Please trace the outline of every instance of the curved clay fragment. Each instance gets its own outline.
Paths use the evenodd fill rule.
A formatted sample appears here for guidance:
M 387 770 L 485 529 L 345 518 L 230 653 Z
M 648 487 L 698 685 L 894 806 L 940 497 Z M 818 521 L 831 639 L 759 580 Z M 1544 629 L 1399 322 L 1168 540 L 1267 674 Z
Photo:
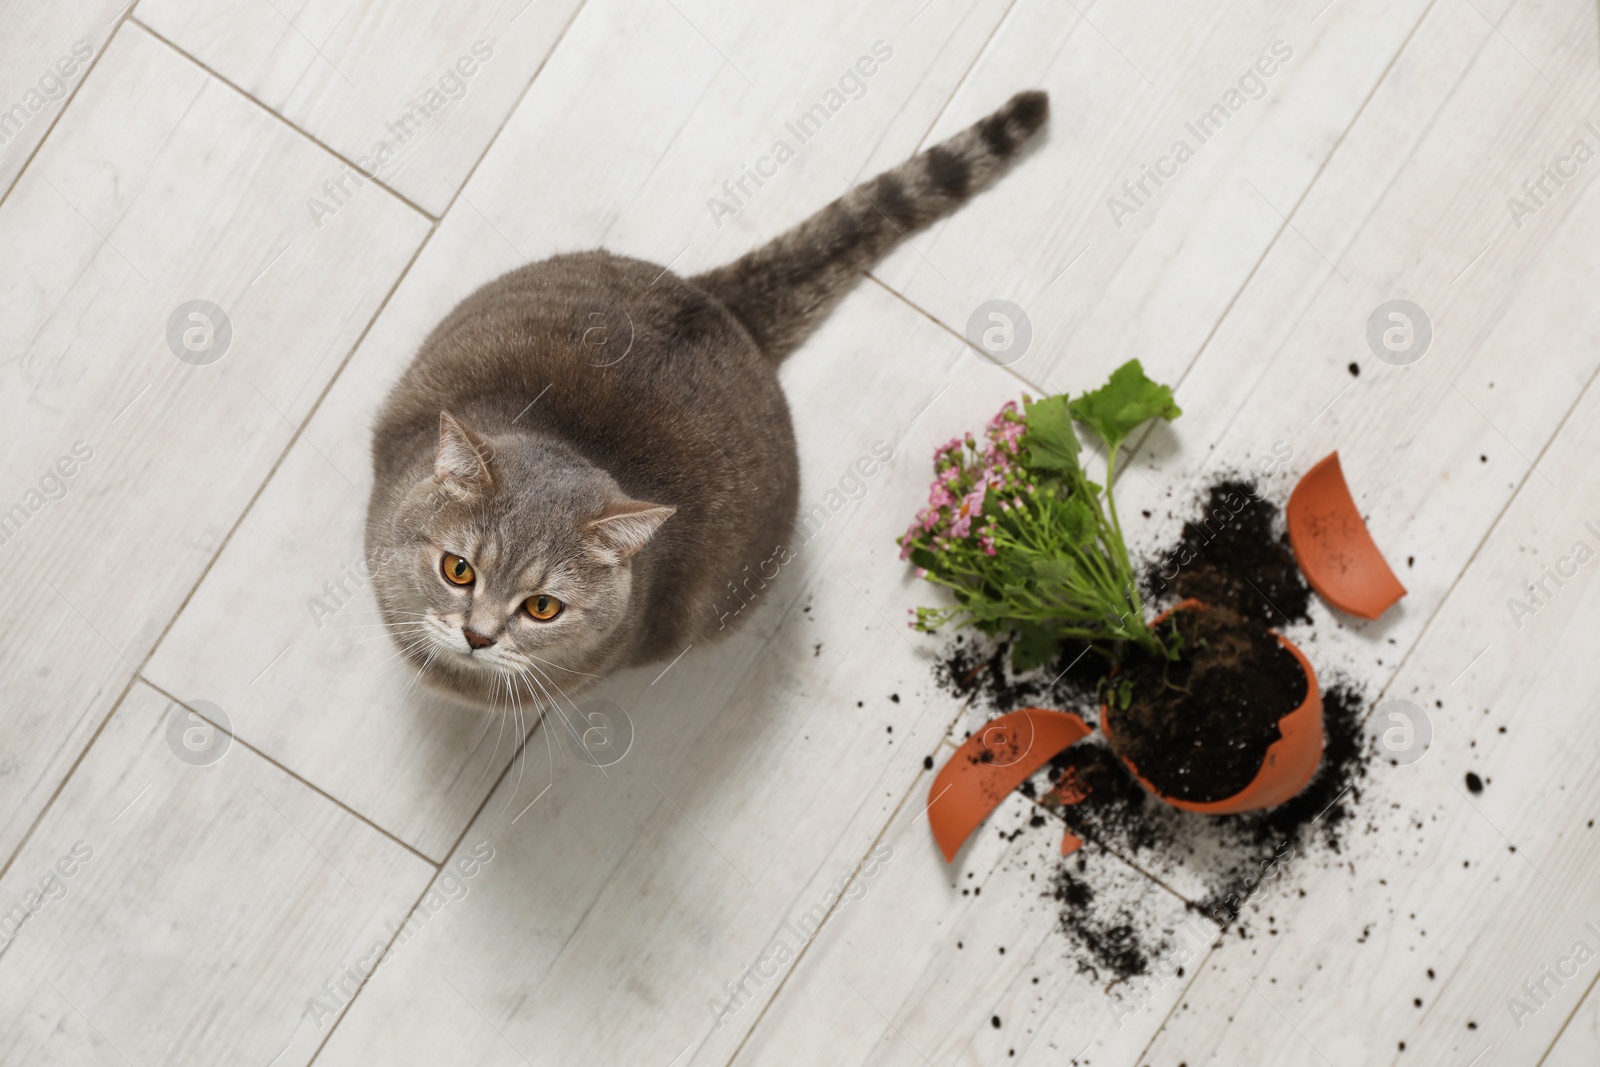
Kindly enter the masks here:
M 1290 497 L 1286 511 L 1289 538 L 1299 566 L 1313 588 L 1339 611 L 1374 620 L 1407 593 L 1373 540 L 1353 500 L 1340 465 L 1337 451 L 1318 463 L 1300 480 Z
M 1037 708 L 1028 708 L 997 717 L 967 739 L 939 772 L 931 786 L 928 815 L 934 836 L 947 862 L 952 861 L 966 839 L 1005 798 L 1045 762 L 1092 732 L 1082 719 L 1073 714 Z

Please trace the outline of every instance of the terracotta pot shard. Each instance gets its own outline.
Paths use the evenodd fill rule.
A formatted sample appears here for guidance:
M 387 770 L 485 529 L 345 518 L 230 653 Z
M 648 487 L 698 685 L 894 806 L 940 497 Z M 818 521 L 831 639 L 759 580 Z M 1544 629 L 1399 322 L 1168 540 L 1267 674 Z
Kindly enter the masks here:
M 1286 513 L 1290 542 L 1299 566 L 1313 588 L 1338 610 L 1367 619 L 1375 619 L 1407 593 L 1375 544 L 1355 504 L 1335 451 L 1312 468 L 1297 484 L 1288 501 Z
M 1038 708 L 1028 708 L 996 717 L 967 739 L 934 777 L 927 812 L 934 836 L 947 862 L 952 861 L 967 838 L 1005 798 L 1044 763 L 1092 732 L 1077 715 Z

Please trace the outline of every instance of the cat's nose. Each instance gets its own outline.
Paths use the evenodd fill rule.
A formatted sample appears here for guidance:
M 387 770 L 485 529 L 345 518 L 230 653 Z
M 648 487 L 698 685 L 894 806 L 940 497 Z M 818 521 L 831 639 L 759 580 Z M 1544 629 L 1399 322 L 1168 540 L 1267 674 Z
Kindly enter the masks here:
M 494 639 L 464 626 L 462 631 L 471 649 L 480 649 L 488 647 L 495 643 Z

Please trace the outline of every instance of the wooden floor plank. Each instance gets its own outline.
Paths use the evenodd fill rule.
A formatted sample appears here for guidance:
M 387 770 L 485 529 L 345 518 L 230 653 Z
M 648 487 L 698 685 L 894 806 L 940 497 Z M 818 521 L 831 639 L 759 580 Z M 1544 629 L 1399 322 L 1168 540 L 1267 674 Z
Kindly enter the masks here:
M 1062 5 L 1042 0 L 1021 0 L 928 138 L 935 141 L 982 114 L 989 99 L 1023 85 L 1048 87 L 1055 105 L 1051 133 L 1033 160 L 1005 189 L 929 231 L 878 269 L 877 276 L 962 334 L 981 303 L 1000 298 L 1019 306 L 1031 322 L 1031 347 L 1004 356 L 1034 383 L 1057 390 L 1104 378 L 1114 367 L 1135 356 L 1157 377 L 1177 377 L 1188 367 L 1284 226 L 1283 218 L 1306 192 L 1425 9 L 1427 2 L 1307 4 L 1282 0 L 1195 4 Z
M 1167 984 L 1143 1012 L 1135 1012 L 1107 995 L 1114 976 L 1085 968 L 1085 947 L 1064 937 L 1058 927 L 1065 904 L 1052 898 L 1054 873 L 1059 865 L 1060 826 L 1055 820 L 1033 827 L 1039 809 L 1019 796 L 1008 798 L 951 868 L 933 847 L 923 810 L 929 774 L 884 836 L 899 864 L 863 886 L 862 899 L 826 925 L 736 1059 L 738 1065 L 826 1061 L 851 1064 L 1132 1062 L 1159 1026 L 1181 985 Z M 1081 879 L 1091 893 L 1129 903 L 1145 919 L 1173 932 L 1185 926 L 1185 904 L 1135 871 L 1090 845 Z M 1197 947 L 1204 948 L 1217 930 L 1202 919 L 1188 924 Z
M 8 5 L 4 14 L 6 32 L 0 38 L 0 199 L 4 198 L 53 124 L 85 80 L 87 73 L 101 54 L 119 19 L 130 5 L 124 0 L 96 0 L 75 4 Z
M 1586 180 L 1558 188 L 1518 227 L 1506 198 L 1583 133 L 1600 86 L 1591 46 L 1594 12 L 1555 4 L 1518 7 L 1495 31 L 1474 11 L 1435 9 L 1293 221 L 1304 236 L 1275 250 L 1183 387 L 1184 406 L 1223 420 L 1212 469 L 1249 461 L 1284 439 L 1310 461 L 1336 445 L 1376 539 L 1389 550 L 1411 592 L 1392 621 L 1331 627 L 1325 614 L 1305 636 L 1331 663 L 1366 681 L 1369 695 L 1414 700 L 1428 711 L 1437 748 L 1415 766 L 1376 767 L 1361 834 L 1328 871 L 1301 871 L 1307 897 L 1268 900 L 1281 937 L 1221 943 L 1145 1061 L 1406 1062 L 1417 1055 L 1470 1061 L 1493 1043 L 1493 1062 L 1536 1062 L 1579 997 L 1571 987 L 1534 1018 L 1513 1019 L 1508 1000 L 1582 935 L 1594 866 L 1587 827 L 1595 802 L 1586 771 L 1596 744 L 1579 721 L 1597 683 L 1574 650 L 1594 631 L 1593 596 L 1572 585 L 1519 629 L 1508 602 L 1572 547 L 1600 506 L 1588 468 L 1594 418 L 1594 192 Z M 1385 299 L 1399 295 L 1426 308 L 1435 328 L 1433 350 L 1411 366 L 1391 367 L 1375 359 L 1363 336 L 1366 316 Z M 1170 483 L 1172 467 L 1155 460 L 1151 477 Z M 1340 279 L 1312 247 L 1322 247 L 1350 280 Z M 1466 770 L 1490 784 L 1471 796 Z M 1381 706 L 1373 730 L 1391 725 Z
M 1539 1067 L 1585 1067 L 1600 1059 L 1600 999 L 1594 995 L 1593 974 L 1588 975 L 1587 994 L 1566 1023 L 1566 1027 Z M 1580 938 L 1593 950 L 1600 939 L 1591 934 Z M 1525 1005 L 1529 1005 L 1524 993 L 1518 990 L 1516 996 Z M 1547 988 L 1553 993 L 1559 986 L 1546 981 Z M 1506 1012 L 1508 1017 L 1512 1014 L 1508 997 Z M 1583 982 L 1581 974 L 1576 981 Z M 1525 1017 L 1518 1012 L 1519 1020 Z
M 1590 711 L 1600 693 L 1600 674 L 1587 650 L 1600 623 L 1600 595 L 1586 565 L 1559 587 L 1547 580 L 1548 600 L 1518 628 L 1507 604 L 1550 565 L 1570 569 L 1576 541 L 1596 549 L 1600 498 L 1591 478 L 1600 391 L 1592 387 L 1540 464 L 1555 484 L 1529 479 L 1387 692 L 1425 708 L 1434 746 L 1414 765 L 1378 766 L 1362 809 L 1364 828 L 1332 870 L 1298 879 L 1308 896 L 1268 900 L 1281 936 L 1245 942 L 1225 939 L 1144 1062 L 1161 1064 L 1213 1055 L 1232 1062 L 1409 1063 L 1398 1044 L 1429 1059 L 1469 1061 L 1492 1043 L 1496 1062 L 1537 1062 L 1593 977 L 1595 964 L 1569 960 L 1575 941 L 1600 942 L 1584 923 L 1594 921 L 1600 846 L 1592 826 L 1600 801 L 1591 770 L 1599 740 Z M 1464 649 L 1488 649 L 1460 678 Z M 1522 983 L 1542 981 L 1545 993 L 1533 1000 Z M 1566 972 L 1566 982 L 1542 979 L 1547 966 Z
M 0 1061 L 44 1065 L 309 1063 L 320 1036 L 349 998 L 336 990 L 342 971 L 387 942 L 435 873 L 430 865 L 236 743 L 222 748 L 216 733 L 186 746 L 184 733 L 208 728 L 145 684 L 137 683 L 1 884 L 0 928 Z M 23 908 L 20 928 L 13 928 L 14 904 Z
M 313 0 L 297 4 L 239 4 L 224 0 L 142 0 L 133 16 L 360 169 L 436 217 L 441 215 L 577 12 L 583 0 L 475 0 L 470 4 L 398 5 Z M 351 181 L 342 189 L 308 189 L 301 209 L 309 218 L 326 223 L 356 186 Z
M 330 157 L 140 30 L 125 26 L 0 211 L 0 243 L 11 253 L 0 268 L 6 314 L 0 321 L 0 347 L 10 355 L 0 372 L 6 480 L 0 561 L 0 704 L 6 711 L 0 791 L 0 856 L 10 856 L 193 586 L 427 231 L 422 219 L 381 191 L 365 197 L 334 225 L 317 234 L 292 211 L 299 194 L 330 172 Z M 233 333 L 225 351 L 220 317 L 209 350 L 192 352 L 183 345 L 185 303 L 199 298 L 221 306 Z M 234 616 L 223 627 L 244 630 L 249 622 Z

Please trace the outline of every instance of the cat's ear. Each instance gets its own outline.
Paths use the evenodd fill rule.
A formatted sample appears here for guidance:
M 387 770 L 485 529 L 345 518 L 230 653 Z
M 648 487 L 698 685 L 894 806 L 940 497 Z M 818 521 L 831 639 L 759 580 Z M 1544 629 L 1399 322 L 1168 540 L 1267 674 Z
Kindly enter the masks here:
M 677 508 L 620 497 L 610 505 L 604 514 L 589 523 L 588 530 L 595 535 L 602 552 L 614 562 L 620 562 L 631 557 L 647 544 L 661 524 L 675 513 Z
M 492 452 L 484 440 L 447 412 L 441 412 L 438 443 L 434 464 L 435 476 L 449 488 L 470 493 L 482 493 L 492 488 L 493 482 L 486 458 Z

